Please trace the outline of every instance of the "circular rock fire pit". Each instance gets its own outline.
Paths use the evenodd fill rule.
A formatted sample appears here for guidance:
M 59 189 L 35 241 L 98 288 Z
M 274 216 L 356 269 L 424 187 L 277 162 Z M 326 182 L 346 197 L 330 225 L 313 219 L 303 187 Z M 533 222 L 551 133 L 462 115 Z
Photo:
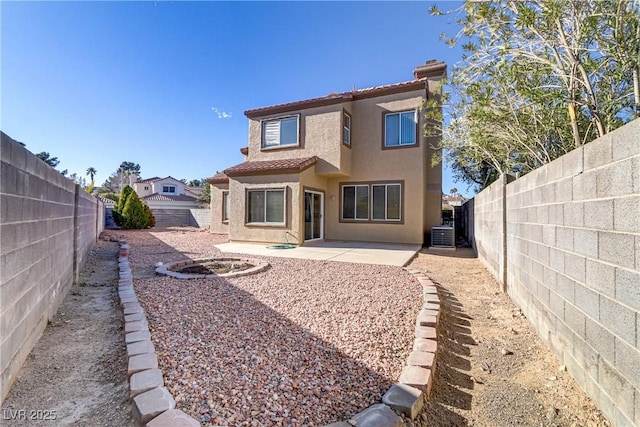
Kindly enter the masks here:
M 266 262 L 261 260 L 242 258 L 207 258 L 203 259 L 166 263 L 156 268 L 156 273 L 182 279 L 223 278 L 245 276 L 255 274 L 263 271 L 270 265 Z

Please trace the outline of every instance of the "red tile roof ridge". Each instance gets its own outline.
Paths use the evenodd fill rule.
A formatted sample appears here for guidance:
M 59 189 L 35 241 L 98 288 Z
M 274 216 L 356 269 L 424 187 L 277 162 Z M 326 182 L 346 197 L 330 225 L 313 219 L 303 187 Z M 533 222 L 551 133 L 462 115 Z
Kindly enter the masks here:
M 282 173 L 294 173 L 299 172 L 315 164 L 317 160 L 316 156 L 301 158 L 292 158 L 271 160 L 253 161 L 247 161 L 233 166 L 224 170 L 224 174 L 229 177 L 267 174 Z
M 375 86 L 339 93 L 332 93 L 325 96 L 279 104 L 247 110 L 243 113 L 249 118 L 257 117 L 268 114 L 285 112 L 289 110 L 293 110 L 297 107 L 311 108 L 318 106 L 330 105 L 345 100 L 350 100 L 360 98 L 365 98 L 379 94 L 382 95 L 389 93 L 401 92 L 409 90 L 416 90 L 425 87 L 427 78 L 421 78 L 397 83 Z

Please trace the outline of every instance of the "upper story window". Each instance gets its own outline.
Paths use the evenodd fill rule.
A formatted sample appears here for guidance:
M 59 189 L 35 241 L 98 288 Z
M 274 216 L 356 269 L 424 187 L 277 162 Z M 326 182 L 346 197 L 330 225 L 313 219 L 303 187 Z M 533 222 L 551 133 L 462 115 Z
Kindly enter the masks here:
M 395 147 L 412 145 L 416 145 L 417 141 L 417 114 L 415 110 L 385 114 L 385 133 L 384 147 Z
M 144 186 L 144 190 L 149 190 L 149 186 Z
M 163 189 L 163 193 L 176 193 L 176 186 L 166 185 L 162 187 Z
M 289 117 L 271 120 L 266 120 L 262 122 L 262 147 L 264 148 L 290 146 L 295 146 L 299 144 L 299 116 L 292 116 L 294 117 Z
M 348 146 L 352 145 L 351 144 L 351 117 L 348 113 L 344 112 L 343 117 L 343 143 Z

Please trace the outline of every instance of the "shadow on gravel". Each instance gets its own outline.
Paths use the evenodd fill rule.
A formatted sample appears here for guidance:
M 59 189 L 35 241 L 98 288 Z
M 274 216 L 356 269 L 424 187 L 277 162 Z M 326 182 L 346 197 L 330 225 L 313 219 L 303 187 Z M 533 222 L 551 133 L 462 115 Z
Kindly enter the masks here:
M 470 347 L 476 343 L 471 336 L 469 317 L 465 312 L 464 308 L 454 295 L 442 287 L 440 283 L 436 283 L 441 302 L 441 309 L 438 327 L 438 353 L 436 374 L 430 397 L 426 405 L 425 411 L 429 426 L 468 426 L 468 420 L 459 414 L 448 408 L 454 408 L 470 410 L 472 395 L 464 391 L 474 389 L 473 379 L 469 373 L 471 369 L 471 363 L 469 359 L 471 352 Z
M 420 253 L 443 257 L 452 258 L 478 258 L 474 252 L 471 248 L 458 247 L 457 246 L 455 250 L 451 249 L 439 249 L 425 248 L 423 247 L 420 252 Z
M 269 295 L 275 285 L 268 282 L 263 274 L 247 277 L 249 292 L 224 279 L 181 280 L 165 276 L 139 277 L 135 271 L 150 268 L 140 263 L 137 256 L 143 251 L 150 251 L 153 263 L 174 261 L 191 258 L 148 233 L 142 242 L 141 232 L 121 233 L 131 245 L 130 259 L 134 276 L 134 287 L 146 314 L 167 387 L 173 394 L 179 409 L 189 413 L 205 425 L 251 425 L 252 420 L 260 425 L 318 425 L 345 420 L 372 404 L 381 402 L 381 396 L 393 383 L 309 330 L 324 331 L 332 324 L 331 312 L 341 307 L 327 307 L 324 313 L 316 315 L 311 326 L 303 326 L 290 320 L 285 313 L 296 311 L 296 302 L 314 296 L 318 289 L 301 287 L 299 295 L 285 306 L 271 307 L 261 302 L 260 295 Z M 375 337 L 379 331 L 365 328 L 362 333 Z

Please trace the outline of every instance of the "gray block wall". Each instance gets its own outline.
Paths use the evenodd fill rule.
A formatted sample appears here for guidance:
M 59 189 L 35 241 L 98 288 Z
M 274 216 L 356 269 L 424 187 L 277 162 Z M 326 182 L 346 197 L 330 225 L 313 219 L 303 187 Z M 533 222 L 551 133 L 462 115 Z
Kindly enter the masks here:
M 499 232 L 484 229 L 479 235 L 477 221 L 475 238 L 478 246 L 478 255 L 498 280 L 505 276 L 508 293 L 526 315 L 539 334 L 584 390 L 589 394 L 613 425 L 640 425 L 640 119 L 635 121 L 560 158 L 508 184 L 504 180 L 493 185 L 504 187 L 507 197 L 501 200 L 499 189 L 490 187 L 478 195 L 488 212 L 480 212 L 481 217 L 499 218 L 504 211 L 506 239 L 506 272 L 495 272 L 501 258 L 499 250 L 502 240 Z M 496 219 L 492 225 L 487 220 L 485 229 L 491 226 L 501 227 Z M 476 216 L 479 207 L 476 199 Z
M 211 209 L 152 209 L 152 212 L 155 218 L 155 227 L 178 227 L 189 226 L 201 228 L 209 228 L 211 224 Z
M 103 207 L 97 200 L 11 139 L 3 135 L 0 150 L 0 312 L 0 402 L 4 399 L 21 366 L 66 294 L 89 250 L 104 226 Z

